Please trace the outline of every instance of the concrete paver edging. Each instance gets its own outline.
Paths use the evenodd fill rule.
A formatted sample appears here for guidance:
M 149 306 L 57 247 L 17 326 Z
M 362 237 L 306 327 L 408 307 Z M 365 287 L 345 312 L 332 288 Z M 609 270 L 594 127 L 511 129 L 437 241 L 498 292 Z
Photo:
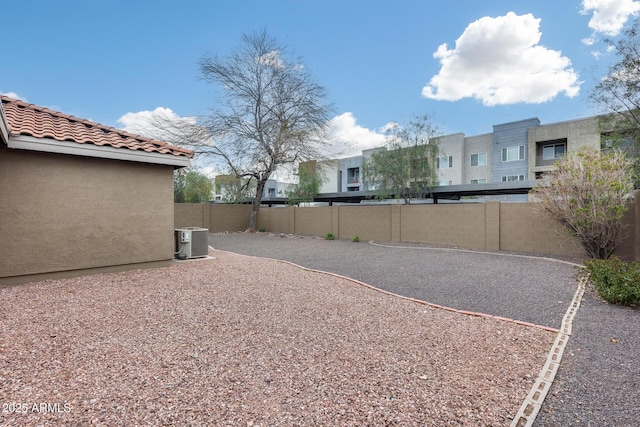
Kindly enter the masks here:
M 550 351 L 548 358 L 537 379 L 513 421 L 510 427 L 527 427 L 532 426 L 557 373 L 562 357 L 571 333 L 573 319 L 580 305 L 585 289 L 587 277 L 585 277 L 580 280 L 578 288 L 568 309 L 562 321 L 562 326 Z

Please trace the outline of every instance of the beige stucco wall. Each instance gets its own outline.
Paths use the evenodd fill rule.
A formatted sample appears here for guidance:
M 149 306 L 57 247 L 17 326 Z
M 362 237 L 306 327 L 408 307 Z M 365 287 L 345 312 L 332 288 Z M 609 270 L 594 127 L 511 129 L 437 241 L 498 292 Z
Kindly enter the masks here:
M 528 253 L 582 257 L 587 256 L 575 239 L 567 235 L 561 225 L 552 219 L 543 212 L 535 207 L 536 203 L 501 203 L 500 208 L 500 249 L 505 251 L 524 252 Z
M 351 239 L 357 235 L 362 241 L 376 240 L 381 241 L 392 241 L 392 209 L 398 206 L 392 205 L 385 206 L 340 206 L 333 208 L 338 210 L 338 235 L 342 238 L 349 238 Z
M 176 203 L 174 206 L 174 224 L 175 228 L 199 227 L 200 228 L 209 228 L 208 220 L 210 213 L 209 204 L 187 203 Z
M 203 227 L 208 229 L 212 232 L 235 231 L 243 231 L 247 229 L 249 221 L 249 214 L 252 206 L 248 204 L 243 204 L 241 205 L 202 205 L 206 207 L 210 207 L 210 217 L 207 227 L 206 217 Z
M 536 203 L 509 203 L 487 202 L 427 205 L 340 206 L 305 208 L 295 207 L 261 208 L 258 217 L 258 225 L 270 232 L 279 232 L 307 235 L 324 236 L 330 232 L 343 239 L 352 239 L 356 234 L 364 241 L 370 240 L 400 242 L 414 242 L 478 250 L 518 252 L 578 257 L 587 256 L 575 240 L 563 233 L 561 226 L 535 207 Z M 197 223 L 198 218 L 210 216 L 213 231 L 243 231 L 246 227 L 250 207 L 246 205 L 206 205 L 176 205 L 176 224 L 187 223 L 192 226 L 207 226 Z M 638 203 L 631 204 L 625 221 L 628 225 L 628 236 L 618 250 L 618 255 L 628 260 L 640 260 L 640 190 L 635 195 Z
M 148 263 L 167 262 L 173 258 L 173 227 L 174 217 L 173 202 L 172 167 L 148 164 L 9 149 L 0 143 L 0 247 L 0 283 L 11 283 L 18 276 Z
M 412 242 L 421 242 L 436 245 L 452 246 L 485 250 L 485 204 L 440 204 L 438 205 L 426 205 L 402 206 L 401 215 L 401 224 L 402 230 L 401 241 Z
M 331 232 L 337 235 L 338 231 L 336 227 L 335 230 L 333 226 L 334 207 L 300 207 L 295 209 L 295 226 L 294 233 L 304 235 L 324 236 L 328 233 Z
M 292 207 L 276 207 L 272 208 L 261 208 L 258 217 L 258 227 L 270 232 L 283 233 L 293 233 L 294 215 L 295 209 Z

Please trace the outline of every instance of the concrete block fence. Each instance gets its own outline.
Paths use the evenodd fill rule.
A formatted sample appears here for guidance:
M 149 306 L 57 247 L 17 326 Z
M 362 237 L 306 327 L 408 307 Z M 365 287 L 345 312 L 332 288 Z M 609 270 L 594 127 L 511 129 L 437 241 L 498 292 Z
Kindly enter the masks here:
M 261 207 L 258 218 L 258 226 L 269 232 L 305 235 L 323 236 L 330 232 L 338 238 L 351 239 L 358 234 L 361 241 L 423 243 L 433 245 L 491 251 L 504 251 L 561 256 L 586 257 L 585 253 L 576 241 L 563 233 L 562 227 L 537 208 L 535 203 L 510 203 L 488 202 L 473 204 L 403 205 L 308 207 Z M 235 231 L 245 231 L 248 221 L 250 205 L 198 204 L 175 204 L 175 227 L 205 227 L 212 232 Z M 640 191 L 636 191 L 635 201 L 631 204 L 625 220 L 627 236 L 618 251 L 618 255 L 627 260 L 640 260 Z

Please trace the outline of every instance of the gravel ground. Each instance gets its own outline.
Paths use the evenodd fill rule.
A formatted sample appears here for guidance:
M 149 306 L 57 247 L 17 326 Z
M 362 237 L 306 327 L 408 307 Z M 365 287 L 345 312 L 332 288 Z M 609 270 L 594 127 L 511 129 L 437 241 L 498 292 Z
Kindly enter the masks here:
M 594 290 L 590 290 L 584 295 L 582 304 L 574 321 L 572 335 L 567 345 L 559 371 L 534 425 L 538 427 L 570 426 L 599 427 L 603 426 L 616 427 L 636 427 L 640 425 L 640 310 L 607 304 L 597 297 Z
M 307 266 L 356 278 L 389 291 L 460 309 L 484 312 L 558 328 L 577 286 L 572 266 L 540 259 L 506 257 L 499 255 L 453 251 L 419 245 L 393 244 L 414 247 L 410 249 L 379 247 L 342 240 L 330 241 L 307 237 L 282 238 L 267 234 L 247 235 L 243 233 L 210 235 L 210 244 L 221 249 L 288 260 Z M 640 310 L 605 304 L 589 286 L 573 323 L 573 329 L 555 380 L 534 423 L 534 427 L 579 426 L 590 427 L 603 426 L 640 427 Z
M 498 426 L 509 425 L 543 365 L 554 335 L 541 329 L 446 311 L 382 293 L 334 276 L 307 271 L 285 263 L 212 250 L 214 259 L 176 263 L 172 267 L 92 276 L 0 288 L 0 425 L 231 425 L 243 426 L 335 425 Z
M 559 329 L 566 310 L 577 289 L 574 267 L 565 263 L 553 262 L 539 258 L 526 258 L 487 253 L 458 251 L 415 245 L 411 248 L 376 246 L 363 242 L 356 243 L 346 240 L 329 241 L 319 238 L 297 236 L 281 238 L 277 235 L 265 233 L 248 234 L 242 233 L 210 234 L 209 244 L 215 248 L 250 255 L 282 259 L 311 268 L 335 273 L 356 279 L 394 293 L 453 308 L 495 315 Z

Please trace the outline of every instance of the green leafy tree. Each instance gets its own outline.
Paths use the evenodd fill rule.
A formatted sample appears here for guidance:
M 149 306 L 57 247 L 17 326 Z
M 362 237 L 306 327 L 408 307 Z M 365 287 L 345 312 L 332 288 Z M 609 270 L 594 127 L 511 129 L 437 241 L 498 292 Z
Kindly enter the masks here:
M 222 97 L 216 108 L 204 119 L 202 125 L 211 134 L 209 139 L 196 138 L 193 143 L 196 152 L 213 156 L 224 164 L 236 177 L 256 183 L 247 231 L 254 232 L 266 182 L 277 169 L 303 161 L 322 158 L 322 148 L 327 144 L 323 136 L 331 111 L 330 105 L 325 103 L 326 90 L 313 80 L 307 69 L 299 58 L 293 56 L 286 47 L 263 31 L 243 36 L 241 45 L 225 58 L 208 53 L 198 62 L 203 80 L 215 84 L 220 90 Z
M 579 150 L 567 154 L 556 163 L 556 169 L 546 174 L 539 182 L 533 193 L 539 201 L 542 209 L 564 226 L 569 235 L 576 237 L 589 256 L 596 259 L 608 259 L 619 245 L 623 237 L 623 219 L 628 206 L 628 200 L 633 190 L 633 164 L 622 151 L 603 151 L 592 148 L 583 147 Z
M 364 166 L 364 174 L 367 189 L 378 190 L 378 198 L 402 198 L 406 204 L 410 204 L 412 198 L 425 197 L 429 190 L 434 187 L 437 181 L 436 159 L 439 152 L 438 142 L 436 136 L 438 131 L 431 125 L 431 119 L 427 116 L 419 116 L 410 121 L 407 126 L 394 126 L 387 133 L 385 146 L 371 154 L 370 159 L 365 159 Z
M 316 161 L 311 161 L 309 162 L 301 163 L 299 167 L 298 178 L 298 183 L 291 186 L 287 191 L 288 205 L 296 205 L 305 202 L 313 202 L 315 196 L 318 194 L 323 183 L 323 179 L 321 171 L 318 170 L 318 165 Z
M 215 186 L 216 194 L 221 195 L 222 202 L 227 203 L 241 203 L 252 198 L 255 193 L 255 181 L 245 178 L 240 178 L 233 175 L 218 175 L 215 179 Z
M 174 171 L 174 178 L 173 182 L 174 186 L 174 203 L 185 203 L 184 193 L 185 183 L 185 178 L 188 170 L 184 169 L 179 169 Z
M 590 95 L 590 99 L 601 108 L 603 113 L 599 118 L 599 124 L 604 137 L 603 144 L 604 148 L 613 148 L 625 151 L 629 157 L 633 159 L 636 172 L 635 188 L 640 188 L 640 123 L 640 20 L 636 19 L 631 26 L 624 31 L 623 37 L 616 41 L 609 39 L 604 40 L 617 55 L 619 59 L 608 71 L 607 75 L 596 84 Z
M 210 202 L 213 190 L 213 184 L 212 180 L 202 173 L 196 170 L 190 170 L 186 171 L 183 169 L 174 173 L 174 202 L 179 203 L 193 203 Z

